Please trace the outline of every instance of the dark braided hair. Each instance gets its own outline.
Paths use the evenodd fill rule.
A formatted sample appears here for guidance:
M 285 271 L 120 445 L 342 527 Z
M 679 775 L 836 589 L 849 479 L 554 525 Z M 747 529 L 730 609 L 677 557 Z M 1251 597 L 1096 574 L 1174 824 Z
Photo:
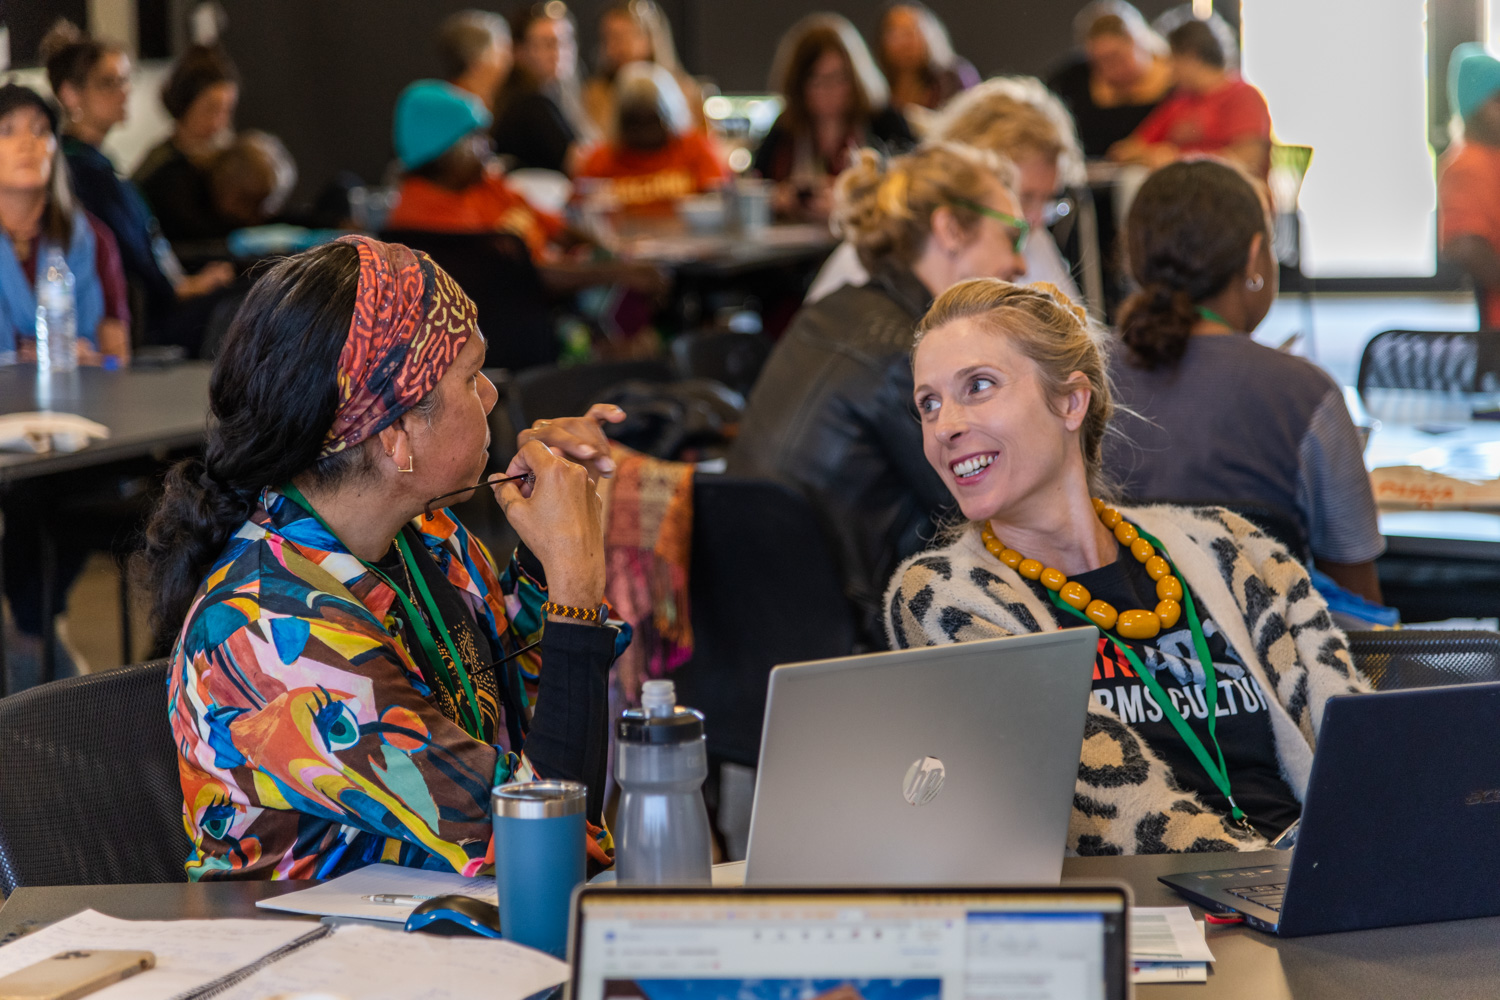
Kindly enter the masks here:
M 230 538 L 253 511 L 262 488 L 280 486 L 309 471 L 319 487 L 330 488 L 370 470 L 367 448 L 352 448 L 323 459 L 318 458 L 336 411 L 338 361 L 354 313 L 359 271 L 359 251 L 349 244 L 330 243 L 275 263 L 256 282 L 232 322 L 210 382 L 210 421 L 204 458 L 180 461 L 167 475 L 164 494 L 149 523 L 140 568 L 156 597 L 151 620 L 159 642 L 171 644 L 206 574 Z
M 1193 327 L 1199 318 L 1198 304 L 1222 292 L 1245 269 L 1250 243 L 1257 233 L 1269 238 L 1265 208 L 1248 175 L 1232 165 L 1216 160 L 1198 160 L 1167 165 L 1153 173 L 1140 188 L 1127 217 L 1126 241 L 1131 273 L 1140 289 L 1121 307 L 1120 336 L 1137 362 L 1150 370 L 1175 364 L 1183 357 Z

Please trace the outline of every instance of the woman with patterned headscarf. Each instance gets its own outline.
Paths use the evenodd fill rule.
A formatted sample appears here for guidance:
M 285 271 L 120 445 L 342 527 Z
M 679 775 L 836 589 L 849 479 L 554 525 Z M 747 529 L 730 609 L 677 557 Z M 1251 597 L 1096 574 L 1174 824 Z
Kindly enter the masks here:
M 146 561 L 156 581 L 155 625 L 164 638 L 175 635 L 168 707 L 179 754 L 185 822 L 195 845 L 185 864 L 190 878 L 323 878 L 377 862 L 472 873 L 491 857 L 490 788 L 539 776 L 588 784 L 590 839 L 578 849 L 607 864 L 609 839 L 600 827 L 607 742 L 606 678 L 622 634 L 605 624 L 602 528 L 594 477 L 613 472 L 600 422 L 624 417 L 613 406 L 523 431 L 509 474 L 529 477 L 493 488 L 523 546 L 500 565 L 446 508 L 429 513 L 429 499 L 476 484 L 485 466 L 495 388 L 480 371 L 485 352 L 472 301 L 425 254 L 362 237 L 348 237 L 273 265 L 255 285 L 228 335 L 211 383 L 211 424 L 205 457 L 175 467 L 149 530 Z

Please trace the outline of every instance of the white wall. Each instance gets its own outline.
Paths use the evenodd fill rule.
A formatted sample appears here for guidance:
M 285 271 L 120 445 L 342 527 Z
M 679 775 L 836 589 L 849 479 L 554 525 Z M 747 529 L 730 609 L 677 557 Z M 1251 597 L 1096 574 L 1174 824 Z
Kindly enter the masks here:
M 1436 202 L 1432 154 L 1426 138 L 1426 26 L 1423 0 L 1241 0 L 1244 75 L 1267 96 L 1277 137 L 1284 142 L 1311 145 L 1316 149 L 1300 200 L 1304 216 L 1304 270 L 1316 277 L 1431 275 L 1435 265 L 1434 215 Z

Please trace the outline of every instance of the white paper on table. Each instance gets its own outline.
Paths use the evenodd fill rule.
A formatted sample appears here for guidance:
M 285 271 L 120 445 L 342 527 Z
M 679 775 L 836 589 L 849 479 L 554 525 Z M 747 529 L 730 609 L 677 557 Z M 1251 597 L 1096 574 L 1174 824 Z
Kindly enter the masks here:
M 415 905 L 375 903 L 363 898 L 367 895 L 388 894 L 421 896 L 464 895 L 498 905 L 496 882 L 493 876 L 470 878 L 451 872 L 428 871 L 388 864 L 373 864 L 307 889 L 257 901 L 257 906 L 266 909 L 315 915 L 353 917 L 403 924 Z
M 332 935 L 261 970 L 237 986 L 219 995 L 215 1000 L 261 1000 L 284 993 L 322 992 L 356 1000 L 471 1000 L 520 1000 L 566 981 L 570 970 L 566 964 L 541 952 L 504 940 L 395 933 L 376 927 L 349 925 L 338 928 Z
M 90 1000 L 160 1000 L 199 986 L 253 962 L 309 932 L 320 929 L 318 924 L 303 921 L 252 919 L 161 921 L 123 920 L 87 910 L 0 947 L 0 977 L 59 953 L 76 949 L 152 951 L 156 958 L 156 967 L 90 994 Z
M 1132 963 L 1131 983 L 1207 983 L 1208 971 L 1207 962 L 1160 963 L 1151 962 L 1147 963 Z
M 1213 962 L 1214 958 L 1202 930 L 1194 920 L 1187 906 L 1172 907 L 1132 907 L 1129 912 L 1130 924 L 1130 959 L 1139 962 Z

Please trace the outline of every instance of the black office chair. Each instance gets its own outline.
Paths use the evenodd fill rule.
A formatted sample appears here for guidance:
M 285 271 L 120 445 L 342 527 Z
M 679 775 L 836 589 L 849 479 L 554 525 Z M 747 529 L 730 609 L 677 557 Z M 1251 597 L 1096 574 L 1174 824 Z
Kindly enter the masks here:
M 426 252 L 472 298 L 478 310 L 478 325 L 487 338 L 486 367 L 505 367 L 514 371 L 556 363 L 560 350 L 547 293 L 525 242 L 511 233 L 441 233 L 416 230 L 387 230 L 380 238 Z
M 589 405 L 615 386 L 628 381 L 663 382 L 672 381 L 673 374 L 668 364 L 660 360 L 609 362 L 562 367 L 556 366 L 541 367 L 514 373 L 508 386 L 506 402 L 512 424 L 519 432 L 537 420 L 582 415 Z
M 1362 398 L 1369 389 L 1407 389 L 1466 392 L 1500 392 L 1500 331 L 1445 332 L 1402 330 L 1390 330 L 1378 334 L 1367 343 L 1361 358 L 1356 385 Z
M 168 722 L 167 660 L 157 661 L 45 684 L 0 700 L 0 889 L 7 895 L 20 886 L 185 882 L 184 864 L 191 846 L 182 825 L 182 797 L 175 746 Z
M 673 362 L 679 378 L 708 378 L 719 382 L 747 397 L 771 351 L 772 341 L 760 334 L 710 330 L 684 334 L 675 339 L 671 346 Z
M 705 713 L 708 750 L 713 758 L 755 767 L 758 760 L 769 672 L 776 664 L 846 655 L 853 651 L 856 636 L 855 613 L 845 596 L 833 554 L 808 500 L 791 488 L 769 481 L 706 474 L 695 481 L 690 593 L 694 646 L 692 658 L 672 674 L 680 701 Z
M 1378 631 L 1354 631 L 1347 634 L 1350 651 L 1356 665 L 1378 690 L 1386 690 L 1483 682 L 1500 680 L 1500 633 L 1474 630 L 1442 631 L 1405 629 Z

